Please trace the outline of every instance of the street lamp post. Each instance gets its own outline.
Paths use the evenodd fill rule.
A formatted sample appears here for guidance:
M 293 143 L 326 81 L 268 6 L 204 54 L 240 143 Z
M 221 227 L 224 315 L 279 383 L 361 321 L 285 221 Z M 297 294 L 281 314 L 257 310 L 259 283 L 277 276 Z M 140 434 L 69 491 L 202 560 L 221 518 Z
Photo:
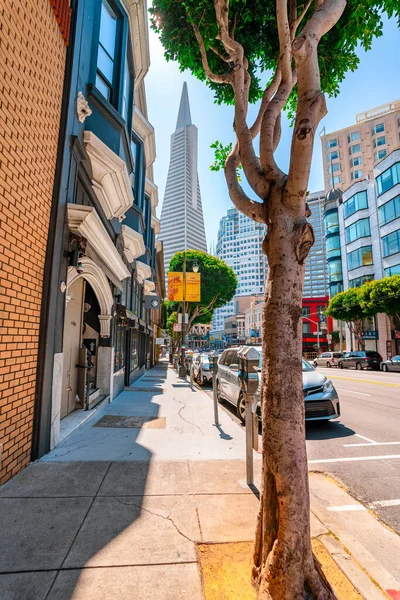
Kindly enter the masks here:
M 302 318 L 307 320 L 311 322 L 312 323 L 317 325 L 317 345 L 319 351 L 320 349 L 320 336 L 319 321 L 315 321 L 310 319 L 310 318 L 303 316 Z
M 186 304 L 186 250 L 184 254 L 183 271 L 183 291 L 182 314 L 182 331 L 181 354 L 181 364 L 179 370 L 179 377 L 186 377 L 185 356 L 185 348 L 186 326 L 187 309 Z M 194 273 L 197 273 L 199 270 L 199 266 L 196 258 L 194 261 L 192 267 Z

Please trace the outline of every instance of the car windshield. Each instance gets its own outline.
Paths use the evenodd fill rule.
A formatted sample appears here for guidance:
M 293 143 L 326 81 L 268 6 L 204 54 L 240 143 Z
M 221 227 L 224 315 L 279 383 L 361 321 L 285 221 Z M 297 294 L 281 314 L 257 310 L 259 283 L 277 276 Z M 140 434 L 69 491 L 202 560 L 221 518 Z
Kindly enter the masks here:
M 312 366 L 304 359 L 302 359 L 302 370 L 303 372 L 308 371 L 312 371 L 314 370 Z

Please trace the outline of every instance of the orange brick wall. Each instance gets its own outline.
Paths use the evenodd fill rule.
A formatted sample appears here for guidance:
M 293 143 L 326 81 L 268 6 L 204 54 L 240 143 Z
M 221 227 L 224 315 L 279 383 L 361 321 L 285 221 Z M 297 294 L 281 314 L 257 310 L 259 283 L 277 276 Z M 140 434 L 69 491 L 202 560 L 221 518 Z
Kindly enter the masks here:
M 2 447 L 0 485 L 29 463 L 30 459 L 43 274 L 57 152 L 66 49 L 50 0 L 1 0 L 0 13 L 0 316 L 0 440 Z

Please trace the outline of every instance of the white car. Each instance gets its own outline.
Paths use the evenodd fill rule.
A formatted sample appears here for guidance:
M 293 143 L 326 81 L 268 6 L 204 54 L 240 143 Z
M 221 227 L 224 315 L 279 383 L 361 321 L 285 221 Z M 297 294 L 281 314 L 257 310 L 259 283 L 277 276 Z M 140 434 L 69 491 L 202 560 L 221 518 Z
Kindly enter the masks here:
M 327 420 L 336 418 L 340 416 L 340 405 L 337 393 L 331 381 L 319 372 L 303 358 L 302 365 L 303 386 L 305 405 L 305 420 Z M 238 360 L 237 353 L 240 348 L 231 348 L 224 351 L 218 363 L 218 370 L 216 380 L 218 401 L 225 399 L 236 407 L 237 413 L 243 423 L 245 419 L 245 403 L 238 379 Z M 255 347 L 260 356 L 259 367 L 258 371 L 260 376 L 262 361 L 262 347 Z M 261 419 L 261 410 L 260 401 L 258 396 L 257 407 L 257 414 Z
M 207 382 L 211 382 L 212 378 L 212 373 L 208 354 L 201 354 L 193 357 L 193 368 L 194 372 L 193 375 L 198 384 L 202 385 Z

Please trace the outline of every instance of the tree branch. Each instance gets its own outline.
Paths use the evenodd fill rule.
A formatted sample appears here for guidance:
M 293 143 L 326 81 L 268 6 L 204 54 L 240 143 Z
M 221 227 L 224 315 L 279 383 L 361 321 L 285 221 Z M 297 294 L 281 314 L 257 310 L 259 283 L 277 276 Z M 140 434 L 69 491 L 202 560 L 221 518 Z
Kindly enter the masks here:
M 346 5 L 346 0 L 325 0 L 306 24 L 300 35 L 293 41 L 293 53 L 297 70 L 298 102 L 294 132 L 292 140 L 290 166 L 284 200 L 286 204 L 294 209 L 304 210 L 304 200 L 309 178 L 314 140 L 317 128 L 321 119 L 326 113 L 326 103 L 320 87 L 320 74 L 318 60 L 318 45 L 321 37 L 331 29 L 339 19 Z
M 223 61 L 227 63 L 229 63 L 233 62 L 232 59 L 229 54 L 223 54 L 214 46 L 210 46 L 210 50 L 211 50 Z
M 203 68 L 204 68 L 206 76 L 212 81 L 220 84 L 225 83 L 232 83 L 232 73 L 224 74 L 217 74 L 211 71 L 208 61 L 207 54 L 202 36 L 198 27 L 194 22 L 192 25 L 199 47 L 202 59 Z
M 266 223 L 267 219 L 266 200 L 262 203 L 257 202 L 250 199 L 243 190 L 238 181 L 237 174 L 237 168 L 240 163 L 238 148 L 238 143 L 237 143 L 227 158 L 225 165 L 225 175 L 229 194 L 233 204 L 242 213 L 257 222 Z

